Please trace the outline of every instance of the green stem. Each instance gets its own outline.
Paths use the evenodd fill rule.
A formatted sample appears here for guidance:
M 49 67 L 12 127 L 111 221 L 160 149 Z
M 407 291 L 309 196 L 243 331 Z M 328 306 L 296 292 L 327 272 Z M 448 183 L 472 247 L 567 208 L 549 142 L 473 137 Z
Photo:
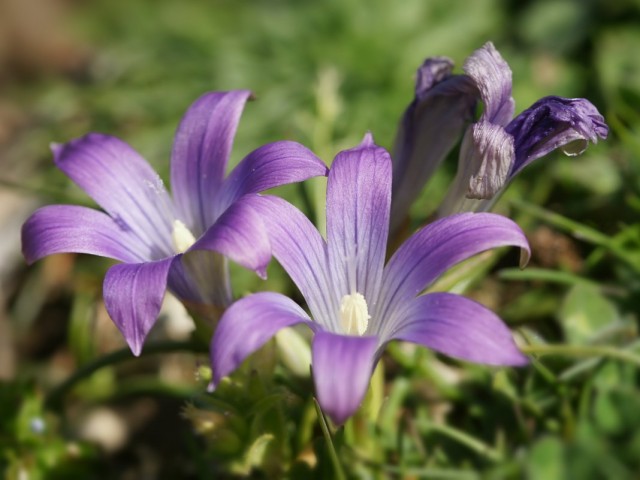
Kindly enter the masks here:
M 606 346 L 591 346 L 569 345 L 557 345 L 530 345 L 522 346 L 521 349 L 524 353 L 537 355 L 541 356 L 546 355 L 561 355 L 579 357 L 595 357 L 600 356 L 612 358 L 630 363 L 640 368 L 640 357 L 625 349 Z
M 503 460 L 503 455 L 498 451 L 480 440 L 452 427 L 446 425 L 433 423 L 423 420 L 421 426 L 422 428 L 440 433 L 466 446 L 470 449 L 490 460 L 496 462 Z
M 341 464 L 337 455 L 326 420 L 319 404 L 314 397 L 314 406 L 315 406 L 319 422 L 328 447 L 329 455 L 333 464 L 337 480 L 347 480 Z
M 126 361 L 135 359 L 131 353 L 129 347 L 116 351 L 112 352 L 89 363 L 76 370 L 70 377 L 52 391 L 47 397 L 44 405 L 48 408 L 58 408 L 63 397 L 75 384 L 88 377 L 100 369 Z M 172 352 L 185 351 L 197 353 L 207 353 L 207 346 L 197 342 L 191 341 L 181 342 L 167 341 L 146 345 L 140 356 L 141 357 L 161 353 L 168 353 Z

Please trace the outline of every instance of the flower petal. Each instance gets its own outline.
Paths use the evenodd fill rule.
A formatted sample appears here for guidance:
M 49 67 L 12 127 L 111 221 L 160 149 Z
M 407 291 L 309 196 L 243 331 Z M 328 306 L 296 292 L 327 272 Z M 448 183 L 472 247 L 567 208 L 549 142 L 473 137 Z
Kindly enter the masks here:
M 506 365 L 521 366 L 529 363 L 528 358 L 518 349 L 508 328 L 497 315 L 482 305 L 462 296 L 448 293 L 433 293 L 416 298 L 412 303 L 406 315 L 398 325 L 392 335 L 394 339 L 407 341 L 423 345 L 431 349 L 462 360 L 492 365 Z
M 170 257 L 159 261 L 134 264 L 119 264 L 112 267 L 108 270 L 104 280 L 103 293 L 106 309 L 110 316 L 125 338 L 134 355 L 140 355 L 142 348 L 143 342 L 158 316 L 167 285 L 167 277 L 173 261 L 178 257 Z
M 163 258 L 172 252 L 170 239 L 172 224 L 174 218 L 172 203 L 159 176 L 143 158 L 126 143 L 114 137 L 93 133 L 62 145 L 54 145 L 52 148 L 56 165 L 89 195 L 120 225 L 121 229 L 132 231 L 151 252 L 150 258 Z
M 395 253 L 385 268 L 380 311 L 381 318 L 388 318 L 391 314 L 402 308 L 447 270 L 457 263 L 483 251 L 504 246 L 516 246 L 521 248 L 521 264 L 526 264 L 530 252 L 528 243 L 522 230 L 511 220 L 499 215 L 487 213 L 464 213 L 443 218 L 424 227 L 409 238 Z M 388 326 L 384 325 L 384 331 L 388 332 Z M 386 338 L 381 332 L 375 332 Z
M 564 153 L 571 156 L 578 155 L 586 149 L 589 141 L 597 144 L 598 138 L 606 139 L 608 134 L 608 128 L 596 107 L 587 100 L 582 98 L 572 99 L 550 96 L 541 99 L 510 122 L 506 128 L 507 132 L 515 138 L 515 146 L 516 156 L 514 164 L 510 172 L 510 176 L 514 176 L 523 168 L 534 160 L 543 156 L 558 148 L 563 148 Z
M 313 374 L 317 398 L 322 410 L 338 425 L 344 423 L 349 417 L 355 413 L 365 396 L 376 361 L 376 352 L 378 344 L 378 338 L 371 336 L 363 337 L 342 335 L 319 331 L 313 336 L 312 355 Z
M 514 159 L 514 145 L 513 138 L 505 132 L 504 128 L 487 122 L 480 122 L 472 125 L 474 151 L 471 155 L 472 171 L 468 185 L 467 198 L 480 199 L 490 199 L 500 191 L 506 181 L 508 173 Z
M 127 231 L 107 215 L 96 210 L 79 206 L 53 205 L 38 209 L 24 224 L 22 228 L 22 251 L 28 263 L 32 263 L 48 255 L 59 253 L 83 253 L 102 256 L 119 260 L 125 262 L 138 262 L 143 260 L 150 254 L 144 250 L 131 231 Z
M 181 256 L 180 260 L 173 263 L 168 279 L 168 287 L 171 291 L 187 308 L 204 316 L 205 311 L 207 314 L 207 320 L 219 319 L 221 313 L 233 300 L 230 282 L 230 277 L 227 258 L 215 251 L 201 250 L 197 250 L 188 252 Z
M 398 128 L 392 156 L 393 162 L 393 178 L 391 220 L 391 231 L 395 231 L 405 219 L 411 205 L 431 176 L 460 138 L 466 125 L 472 120 L 474 108 L 478 94 L 477 88 L 471 78 L 465 75 L 450 75 L 453 64 L 449 59 L 442 57 L 428 58 L 418 71 L 415 98 L 405 112 Z
M 386 247 L 389 228 L 389 216 L 391 196 L 391 160 L 389 154 L 382 148 L 375 145 L 369 133 L 357 148 L 338 153 L 332 165 L 327 182 L 327 243 L 329 255 L 329 264 L 332 270 L 332 283 L 339 302 L 343 295 L 359 292 L 370 301 L 378 296 L 386 252 Z
M 224 255 L 248 269 L 255 270 L 257 274 L 264 278 L 266 277 L 266 268 L 271 257 L 271 249 L 264 223 L 259 212 L 253 209 L 252 205 L 262 199 L 253 195 L 247 195 L 234 203 L 220 216 L 194 244 L 188 251 L 203 250 L 212 250 Z
M 183 117 L 175 135 L 171 163 L 171 179 L 173 194 L 181 220 L 199 236 L 215 221 L 215 197 L 222 183 L 238 123 L 245 104 L 251 95 L 249 90 L 236 90 L 227 92 L 211 92 L 203 95 L 192 104 Z
M 315 227 L 302 212 L 284 200 L 273 196 L 259 196 L 251 205 L 259 212 L 267 229 L 273 255 L 286 271 L 303 295 L 315 320 L 329 329 L 338 329 L 336 313 L 339 307 L 338 301 L 332 293 L 334 291 L 330 278 L 327 260 L 326 244 Z
M 265 190 L 282 185 L 301 181 L 317 176 L 322 176 L 328 174 L 328 169 L 324 163 L 308 149 L 299 143 L 288 141 L 281 141 L 265 145 L 253 151 L 239 163 L 224 182 L 223 190 L 221 196 L 223 207 L 230 204 L 242 195 L 250 193 L 259 193 Z
M 512 73 L 508 65 L 490 41 L 467 58 L 463 67 L 465 73 L 473 79 L 477 86 L 484 105 L 482 120 L 499 125 L 504 126 L 513 118 L 515 103 L 511 96 L 512 88 Z
M 213 373 L 211 389 L 224 377 L 232 372 L 252 353 L 263 345 L 281 329 L 299 323 L 304 322 L 313 327 L 308 315 L 293 301 L 281 294 L 269 292 L 261 292 L 243 298 L 232 304 L 223 315 L 217 327 L 211 342 L 210 356 Z
M 447 193 L 438 210 L 439 217 L 466 211 L 474 211 L 482 203 L 474 200 L 491 200 L 499 193 L 508 180 L 508 174 L 515 158 L 514 143 L 513 137 L 507 133 L 503 127 L 485 121 L 481 121 L 470 126 L 465 136 L 461 147 L 456 175 Z

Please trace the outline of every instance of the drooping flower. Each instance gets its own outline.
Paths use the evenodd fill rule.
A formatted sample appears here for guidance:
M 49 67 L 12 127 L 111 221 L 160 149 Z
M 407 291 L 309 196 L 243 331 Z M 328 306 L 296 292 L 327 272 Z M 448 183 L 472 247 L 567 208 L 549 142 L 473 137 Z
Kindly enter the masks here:
M 456 263 L 485 250 L 508 245 L 521 247 L 525 262 L 529 255 L 528 244 L 521 230 L 510 219 L 490 213 L 466 213 L 444 218 L 418 231 L 401 246 L 385 266 L 385 255 L 389 230 L 391 194 L 391 160 L 387 152 L 374 144 L 369 134 L 358 147 L 339 153 L 329 172 L 327 190 L 327 241 L 302 213 L 284 200 L 270 196 L 262 196 L 253 200 L 265 223 L 274 255 L 298 287 L 307 304 L 310 315 L 293 301 L 280 293 L 263 292 L 244 297 L 230 306 L 222 317 L 211 343 L 212 386 L 229 374 L 247 357 L 281 329 L 299 323 L 307 325 L 314 333 L 312 348 L 313 373 L 317 397 L 324 411 L 339 425 L 356 411 L 366 392 L 371 374 L 387 343 L 393 340 L 410 341 L 460 359 L 495 365 L 524 365 L 528 360 L 517 348 L 508 329 L 495 314 L 483 306 L 464 297 L 448 293 L 420 294 L 443 273 Z
M 406 111 L 397 135 L 394 152 L 394 179 L 393 215 L 402 218 L 432 173 L 456 143 L 462 131 L 466 128 L 461 147 L 457 175 L 439 211 L 440 216 L 463 211 L 487 211 L 504 187 L 528 164 L 558 148 L 569 155 L 578 155 L 585 150 L 589 142 L 596 142 L 607 137 L 608 129 L 597 109 L 588 100 L 580 98 L 573 99 L 551 96 L 543 98 L 513 119 L 512 76 L 510 68 L 492 44 L 489 42 L 469 56 L 464 65 L 464 75 L 452 75 L 453 62 L 443 58 L 428 59 L 419 70 L 416 86 L 416 98 Z M 477 100 L 481 100 L 484 107 L 480 120 L 467 127 L 472 118 L 471 113 Z
M 139 355 L 144 340 L 156 319 L 167 287 L 185 302 L 208 302 L 223 308 L 232 301 L 225 256 L 263 276 L 270 257 L 270 248 L 260 216 L 250 206 L 248 200 L 258 192 L 280 185 L 327 173 L 326 165 L 309 150 L 295 142 L 283 141 L 263 146 L 253 151 L 225 178 L 225 171 L 239 119 L 250 92 L 238 91 L 210 92 L 197 99 L 186 112 L 176 132 L 171 157 L 172 197 L 166 190 L 158 174 L 132 147 L 115 137 L 92 133 L 63 145 L 53 145 L 54 163 L 105 211 L 78 206 L 64 205 L 46 206 L 36 211 L 25 223 L 22 230 L 23 254 L 29 263 L 51 254 L 67 252 L 85 253 L 112 258 L 123 262 L 109 268 L 104 280 L 103 291 L 107 311 L 124 336 L 134 354 Z

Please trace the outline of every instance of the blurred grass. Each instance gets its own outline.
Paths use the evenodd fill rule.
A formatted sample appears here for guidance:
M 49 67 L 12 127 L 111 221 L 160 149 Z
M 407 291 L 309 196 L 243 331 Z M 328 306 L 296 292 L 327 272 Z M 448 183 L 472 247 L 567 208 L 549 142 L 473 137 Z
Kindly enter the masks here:
M 497 207 L 521 223 L 531 241 L 534 254 L 530 271 L 499 271 L 518 264 L 511 255 L 498 260 L 486 280 L 474 284 L 470 294 L 495 309 L 535 345 L 605 346 L 624 349 L 638 339 L 640 226 L 640 4 L 633 0 L 564 0 L 392 1 L 194 0 L 187 2 L 163 0 L 73 2 L 57 26 L 72 43 L 68 53 L 85 59 L 74 72 L 42 67 L 3 76 L 0 104 L 20 113 L 15 122 L 0 109 L 0 124 L 8 134 L 0 136 L 1 184 L 43 203 L 92 203 L 53 167 L 48 147 L 95 130 L 116 135 L 131 143 L 167 179 L 173 131 L 187 106 L 204 91 L 249 88 L 257 95 L 243 114 L 232 157 L 232 164 L 265 142 L 287 138 L 307 145 L 329 162 L 340 149 L 355 145 L 369 129 L 379 144 L 390 148 L 398 119 L 412 97 L 414 71 L 426 56 L 447 55 L 459 66 L 467 55 L 491 39 L 512 67 L 517 112 L 549 94 L 590 98 L 611 125 L 611 137 L 575 159 L 556 154 L 527 168 Z M 634 479 L 640 469 L 640 374 L 634 366 L 610 359 L 545 356 L 523 371 L 497 371 L 450 361 L 423 350 L 394 344 L 386 361 L 386 399 L 377 425 L 357 417 L 350 427 L 354 438 L 368 439 L 361 445 L 349 444 L 338 432 L 335 445 L 349 475 L 361 478 L 429 478 Z M 6 281 L 7 317 L 14 339 L 18 371 L 0 390 L 0 466 L 16 479 L 25 470 L 34 478 L 81 478 L 116 458 L 118 466 L 104 474 L 142 474 L 140 444 L 162 448 L 137 436 L 155 422 L 167 422 L 167 414 L 154 417 L 143 430 L 132 429 L 122 452 L 105 455 L 78 434 L 83 412 L 103 403 L 115 409 L 129 378 L 162 378 L 154 392 L 151 381 L 141 380 L 142 394 L 129 387 L 131 397 L 171 398 L 172 364 L 182 365 L 181 382 L 202 389 L 192 376 L 193 358 L 165 361 L 142 359 L 135 365 L 111 365 L 104 377 L 92 377 L 69 393 L 63 411 L 43 411 L 43 397 L 80 367 L 92 364 L 122 344 L 105 316 L 98 289 L 108 262 L 83 256 L 47 261 Z M 191 432 L 185 419 L 179 432 L 184 445 L 166 456 L 152 455 L 152 461 L 165 467 L 156 478 L 207 478 L 224 465 L 243 473 L 263 460 L 264 449 L 292 462 L 293 478 L 333 478 L 328 453 L 321 444 L 306 380 L 288 378 L 278 367 L 272 384 L 261 387 L 285 403 L 287 435 L 298 439 L 275 448 L 261 432 L 274 430 L 269 420 L 275 408 L 244 397 L 241 386 L 229 386 L 226 394 L 252 413 L 224 422 L 223 437 L 239 442 L 236 449 Z M 452 157 L 411 210 L 417 223 L 437 204 L 457 164 Z M 254 290 L 292 288 L 275 264 L 267 284 L 234 266 L 234 288 L 238 295 Z M 303 207 L 297 188 L 284 188 L 282 194 Z M 44 417 L 48 433 L 33 431 L 31 420 Z M 41 327 L 54 324 L 58 342 Z M 310 455 L 319 462 L 315 470 L 302 460 Z M 39 334 L 43 345 L 32 346 Z M 174 396 L 183 403 L 183 390 Z

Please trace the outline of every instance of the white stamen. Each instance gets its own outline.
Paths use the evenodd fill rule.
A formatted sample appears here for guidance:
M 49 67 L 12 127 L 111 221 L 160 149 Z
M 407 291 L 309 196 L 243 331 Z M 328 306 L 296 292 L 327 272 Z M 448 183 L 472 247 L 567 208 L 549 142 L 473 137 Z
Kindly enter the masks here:
M 359 293 L 344 295 L 341 300 L 340 309 L 340 324 L 344 332 L 348 335 L 355 335 L 362 336 L 368 328 L 368 321 L 371 317 L 368 313 L 367 303 L 363 295 Z
M 194 236 L 191 231 L 187 228 L 185 224 L 179 220 L 174 220 L 173 224 L 172 237 L 172 242 L 175 253 L 183 253 L 187 250 L 194 244 L 196 240 Z

